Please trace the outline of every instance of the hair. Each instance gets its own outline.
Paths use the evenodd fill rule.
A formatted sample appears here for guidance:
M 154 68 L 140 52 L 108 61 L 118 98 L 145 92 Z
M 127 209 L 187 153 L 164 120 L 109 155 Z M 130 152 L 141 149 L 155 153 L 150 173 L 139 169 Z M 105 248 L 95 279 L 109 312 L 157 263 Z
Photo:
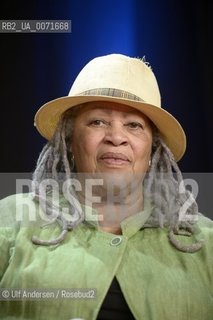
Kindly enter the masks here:
M 72 230 L 78 225 L 85 220 L 84 214 L 78 201 L 73 187 L 69 182 L 72 174 L 76 171 L 74 166 L 71 148 L 72 137 L 74 125 L 75 113 L 82 105 L 68 110 L 64 112 L 57 126 L 54 136 L 44 147 L 39 156 L 33 176 L 32 186 L 33 200 L 39 202 L 43 210 L 49 218 L 56 217 L 47 224 L 57 221 L 61 228 L 61 233 L 57 238 L 48 240 L 42 240 L 33 235 L 32 242 L 39 245 L 54 245 L 58 244 L 64 240 L 68 231 Z M 182 174 L 177 164 L 171 151 L 161 137 L 157 129 L 153 126 L 153 141 L 151 166 L 144 180 L 144 196 L 148 198 L 153 202 L 155 207 L 150 217 L 142 228 L 168 228 L 168 238 L 171 244 L 180 251 L 193 253 L 201 249 L 203 240 L 188 245 L 182 243 L 175 235 L 192 236 L 194 233 L 194 228 L 195 218 L 199 215 L 197 204 L 191 192 L 185 188 Z M 57 183 L 59 193 L 62 193 L 63 182 L 68 181 L 65 188 L 63 188 L 63 192 L 68 200 L 68 215 L 73 218 L 68 220 L 67 215 L 61 214 L 58 207 L 53 201 L 52 197 L 48 197 L 53 190 L 49 187 L 42 188 L 40 183 L 46 179 L 54 179 Z M 190 202 L 187 209 L 183 220 L 180 219 L 180 213 L 187 201 Z M 180 184 L 182 189 L 180 194 Z

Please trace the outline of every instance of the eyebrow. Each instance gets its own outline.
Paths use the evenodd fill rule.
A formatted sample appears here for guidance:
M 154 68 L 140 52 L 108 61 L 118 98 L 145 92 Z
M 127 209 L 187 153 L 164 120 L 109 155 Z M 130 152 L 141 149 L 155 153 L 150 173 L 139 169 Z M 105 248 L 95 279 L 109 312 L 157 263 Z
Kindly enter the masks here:
M 91 111 L 95 110 L 106 114 L 109 115 L 113 113 L 113 111 L 117 111 L 121 112 L 124 117 L 126 117 L 130 115 L 135 115 L 140 117 L 140 114 L 137 112 L 133 112 L 133 113 L 130 111 L 122 111 L 118 109 L 120 108 L 114 109 L 109 108 L 109 110 L 106 106 L 106 108 L 99 107 L 94 106 L 93 110 L 92 108 Z M 141 117 L 144 118 L 146 117 L 141 113 Z

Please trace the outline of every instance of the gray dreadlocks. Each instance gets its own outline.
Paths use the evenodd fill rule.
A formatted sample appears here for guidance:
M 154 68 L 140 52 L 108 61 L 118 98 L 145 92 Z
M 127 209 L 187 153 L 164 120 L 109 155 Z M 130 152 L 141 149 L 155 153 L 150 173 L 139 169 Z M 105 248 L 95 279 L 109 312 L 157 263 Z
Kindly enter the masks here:
M 168 238 L 172 245 L 179 250 L 185 252 L 195 252 L 201 249 L 202 245 L 202 240 L 188 245 L 182 244 L 176 235 L 192 236 L 194 232 L 194 219 L 186 217 L 195 217 L 199 214 L 197 204 L 193 197 L 191 192 L 184 187 L 180 194 L 179 189 L 180 184 L 183 184 L 183 177 L 171 151 L 164 142 L 156 128 L 153 128 L 153 145 L 151 167 L 144 180 L 144 196 L 150 198 L 155 207 L 150 217 L 143 228 L 168 227 Z M 58 209 L 54 204 L 52 198 L 48 198 L 48 194 L 52 191 L 48 187 L 44 188 L 39 187 L 40 183 L 46 179 L 54 179 L 58 182 L 59 190 L 62 194 L 62 186 L 64 181 L 69 181 L 72 173 L 75 172 L 72 159 L 71 145 L 75 114 L 75 111 L 82 107 L 78 106 L 65 112 L 62 116 L 59 122 L 52 140 L 45 145 L 38 159 L 36 168 L 33 175 L 32 188 L 34 202 L 35 201 L 39 202 L 46 215 L 51 217 L 55 216 L 57 223 L 61 226 L 62 232 L 57 238 L 48 240 L 42 240 L 33 235 L 32 242 L 39 245 L 54 245 L 63 241 L 68 231 L 71 230 L 85 220 L 84 214 L 81 209 L 74 189 L 69 182 L 63 192 L 68 200 L 69 214 L 76 219 L 67 219 Z M 180 215 L 180 209 L 188 199 L 193 199 L 185 214 L 185 219 L 181 222 Z

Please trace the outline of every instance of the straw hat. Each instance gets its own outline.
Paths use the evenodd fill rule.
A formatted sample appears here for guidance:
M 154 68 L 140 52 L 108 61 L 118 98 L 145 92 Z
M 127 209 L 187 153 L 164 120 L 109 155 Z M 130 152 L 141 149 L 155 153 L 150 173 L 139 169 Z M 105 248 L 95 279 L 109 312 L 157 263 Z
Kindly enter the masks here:
M 140 111 L 144 114 L 155 124 L 164 140 L 175 156 L 176 161 L 180 160 L 185 151 L 186 145 L 186 139 L 184 131 L 178 121 L 169 113 L 165 110 L 161 108 L 161 100 L 158 85 L 155 77 L 151 69 L 143 59 L 133 58 L 118 54 L 111 54 L 104 56 L 98 57 L 90 61 L 81 71 L 74 82 L 68 96 L 62 97 L 51 101 L 43 105 L 37 112 L 35 116 L 35 125 L 42 136 L 49 140 L 52 138 L 58 122 L 63 112 L 79 104 L 95 101 L 105 101 L 114 102 L 126 105 L 136 109 Z

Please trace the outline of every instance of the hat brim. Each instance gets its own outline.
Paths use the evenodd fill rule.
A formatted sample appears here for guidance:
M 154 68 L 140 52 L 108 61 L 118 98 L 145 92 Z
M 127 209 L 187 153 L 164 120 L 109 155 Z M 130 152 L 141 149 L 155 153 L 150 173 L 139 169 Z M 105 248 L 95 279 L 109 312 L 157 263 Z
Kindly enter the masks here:
M 86 96 L 78 95 L 76 96 L 67 96 L 63 97 L 50 101 L 42 106 L 37 112 L 34 120 L 34 124 L 41 135 L 48 140 L 52 138 L 59 120 L 62 114 L 67 110 L 77 105 L 89 102 L 98 101 L 106 101 L 113 102 L 126 105 L 138 110 L 147 116 L 155 125 L 158 129 L 161 136 L 174 155 L 177 162 L 182 158 L 186 148 L 186 137 L 183 129 L 178 121 L 168 112 L 166 110 L 153 105 L 138 101 L 121 98 L 106 96 L 93 95 Z

